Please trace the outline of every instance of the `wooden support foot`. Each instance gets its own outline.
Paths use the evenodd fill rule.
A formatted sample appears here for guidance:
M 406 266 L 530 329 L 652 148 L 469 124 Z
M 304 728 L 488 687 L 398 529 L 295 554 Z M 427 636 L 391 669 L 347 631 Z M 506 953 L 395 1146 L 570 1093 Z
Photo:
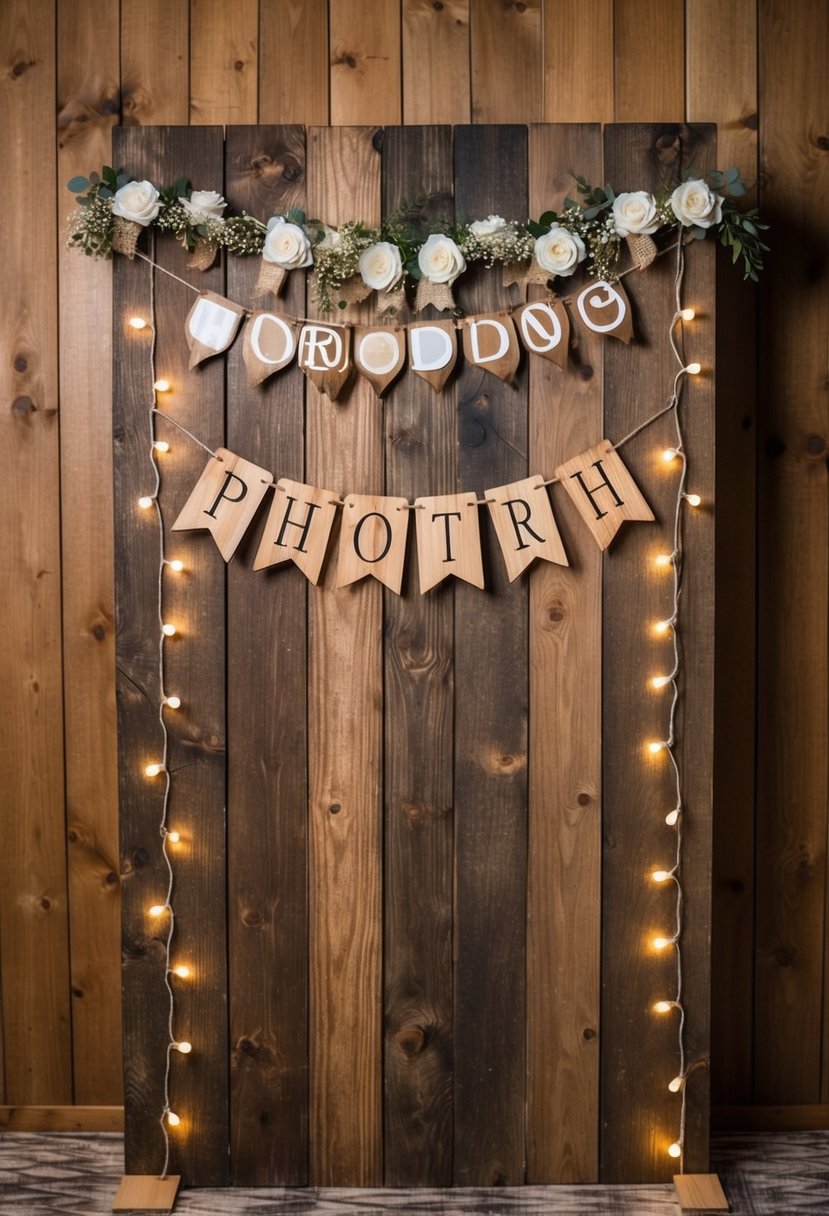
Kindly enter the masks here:
M 181 1180 L 181 1175 L 168 1175 L 164 1179 L 151 1175 L 124 1175 L 113 1202 L 112 1211 L 153 1211 L 172 1212 Z
M 683 1212 L 726 1212 L 731 1210 L 717 1175 L 713 1174 L 684 1174 L 674 1176 L 673 1180 L 678 1202 Z

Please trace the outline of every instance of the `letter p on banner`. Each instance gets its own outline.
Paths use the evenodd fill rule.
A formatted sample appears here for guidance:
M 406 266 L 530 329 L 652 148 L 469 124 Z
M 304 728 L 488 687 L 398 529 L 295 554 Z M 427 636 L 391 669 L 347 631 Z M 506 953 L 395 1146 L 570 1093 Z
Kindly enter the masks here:
M 608 439 L 604 439 L 597 445 L 566 462 L 555 470 L 555 474 L 570 497 L 601 548 L 606 550 L 624 520 L 652 521 L 654 516 L 628 470 Z
M 229 561 L 237 548 L 272 480 L 271 472 L 239 457 L 226 449 L 220 448 L 208 461 L 197 483 L 173 525 L 171 530 L 209 530 L 225 561 Z

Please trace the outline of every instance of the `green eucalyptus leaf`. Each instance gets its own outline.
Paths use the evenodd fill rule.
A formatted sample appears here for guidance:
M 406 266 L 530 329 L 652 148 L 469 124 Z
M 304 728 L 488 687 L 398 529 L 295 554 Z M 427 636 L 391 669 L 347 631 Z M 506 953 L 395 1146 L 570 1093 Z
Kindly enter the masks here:
M 98 198 L 112 198 L 114 192 L 107 186 L 101 185 L 98 190 Z
M 729 187 L 730 194 L 735 197 L 739 197 L 746 194 L 746 188 L 740 181 L 732 182 Z
M 68 181 L 67 188 L 74 193 L 81 193 L 86 191 L 90 185 L 90 181 L 84 176 L 76 176 Z
M 729 185 L 732 185 L 740 180 L 741 174 L 739 169 L 734 166 L 730 166 L 726 171 L 725 177 Z

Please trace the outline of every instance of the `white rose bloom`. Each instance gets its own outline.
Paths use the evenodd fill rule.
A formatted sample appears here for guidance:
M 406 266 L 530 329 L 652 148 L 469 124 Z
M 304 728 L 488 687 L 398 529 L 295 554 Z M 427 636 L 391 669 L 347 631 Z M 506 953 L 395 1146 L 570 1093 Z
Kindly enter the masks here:
M 307 268 L 313 264 L 313 259 L 310 241 L 303 229 L 296 225 L 287 221 L 281 216 L 275 216 L 268 221 L 267 230 L 262 256 L 264 260 L 275 264 L 285 269 L 294 269 Z
M 707 228 L 722 221 L 722 196 L 715 194 L 703 180 L 691 180 L 680 185 L 673 192 L 670 199 L 672 210 L 682 225 Z
M 378 242 L 365 249 L 359 259 L 359 270 L 362 278 L 366 285 L 375 290 L 389 290 L 399 281 L 403 270 L 400 252 L 397 246 L 388 242 Z
M 469 226 L 470 233 L 478 238 L 484 238 L 495 234 L 504 231 L 508 226 L 506 221 L 503 217 L 495 215 L 490 215 L 487 219 L 472 222 Z
M 192 191 L 189 199 L 179 196 L 178 201 L 188 215 L 197 221 L 222 219 L 222 213 L 227 204 L 223 197 L 215 191 Z
M 554 225 L 549 232 L 536 239 L 535 246 L 535 258 L 539 266 L 552 274 L 565 277 L 572 275 L 577 267 L 586 257 L 586 251 L 583 241 L 578 235 L 558 225 Z
M 656 202 L 652 195 L 644 191 L 621 193 L 615 197 L 612 208 L 615 230 L 619 236 L 624 237 L 633 234 L 651 234 L 657 231 L 659 224 L 656 212 Z
M 156 217 L 161 207 L 159 191 L 147 180 L 140 182 L 136 181 L 127 183 L 115 192 L 112 209 L 113 214 L 127 220 L 137 223 L 142 226 L 148 226 Z
M 451 285 L 466 268 L 466 262 L 456 243 L 450 238 L 442 234 L 431 234 L 418 252 L 418 263 L 424 277 L 433 283 L 445 283 Z

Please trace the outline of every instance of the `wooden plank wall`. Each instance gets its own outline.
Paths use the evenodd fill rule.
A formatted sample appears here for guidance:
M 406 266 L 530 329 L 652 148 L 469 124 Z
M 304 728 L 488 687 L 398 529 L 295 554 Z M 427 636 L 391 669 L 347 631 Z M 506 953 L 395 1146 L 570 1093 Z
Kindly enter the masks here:
M 150 124 L 717 121 L 720 164 L 738 163 L 775 226 L 769 265 L 759 290 L 738 285 L 726 265 L 719 276 L 718 561 L 717 808 L 714 857 L 713 1096 L 720 1105 L 804 1106 L 829 1100 L 829 1052 L 820 1010 L 827 1006 L 826 743 L 826 233 L 828 12 L 821 0 L 738 0 L 726 7 L 712 0 L 535 0 L 509 5 L 477 0 L 246 0 L 231 6 L 208 0 L 10 0 L 0 8 L 0 94 L 7 120 L 0 135 L 7 170 L 7 236 L 0 251 L 3 278 L 0 424 L 9 473 L 0 486 L 3 525 L 0 556 L 8 624 L 0 636 L 0 665 L 7 693 L 0 709 L 0 778 L 7 839 L 0 864 L 1 1088 L 7 1106 L 107 1105 L 121 1101 L 113 571 L 111 555 L 110 270 L 65 253 L 59 228 L 70 206 L 63 182 L 107 160 L 112 125 Z M 589 164 L 588 141 L 573 166 Z

